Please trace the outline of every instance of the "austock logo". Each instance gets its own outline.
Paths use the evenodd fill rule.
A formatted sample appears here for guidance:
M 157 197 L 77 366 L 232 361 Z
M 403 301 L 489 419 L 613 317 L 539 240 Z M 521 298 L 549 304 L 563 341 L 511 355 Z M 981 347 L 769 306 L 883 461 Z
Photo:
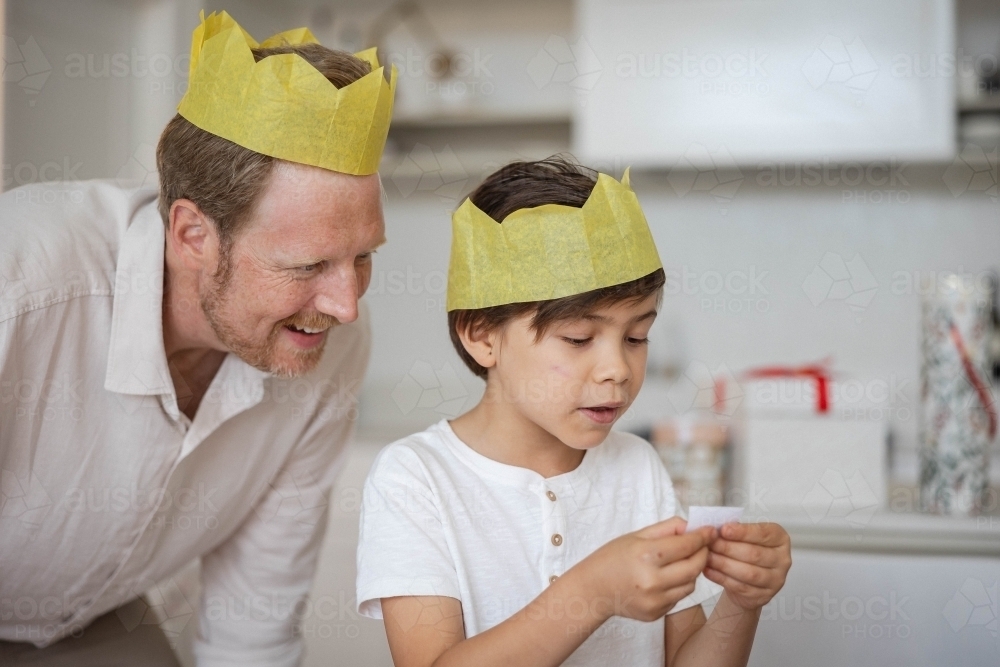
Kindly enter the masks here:
M 829 85 L 842 85 L 856 94 L 861 95 L 870 88 L 878 73 L 879 67 L 869 51 L 859 37 L 855 37 L 848 45 L 840 38 L 833 35 L 827 35 L 802 66 L 802 71 L 811 86 L 816 90 Z M 859 96 L 857 104 L 863 103 Z
M 828 251 L 803 282 L 802 288 L 812 304 L 817 307 L 827 301 L 842 301 L 854 312 L 859 313 L 865 310 L 874 298 L 879 287 L 879 283 L 859 254 L 855 254 L 851 260 L 845 262 L 842 256 Z
M 0 519 L 10 519 L 15 520 L 23 527 L 33 532 L 38 530 L 51 509 L 53 502 L 35 474 L 19 475 L 10 470 L 4 469 L 0 471 Z
M 673 166 L 667 176 L 667 180 L 679 198 L 694 193 L 711 196 L 720 207 L 720 211 L 724 214 L 744 181 L 744 176 L 729 151 L 722 145 L 711 151 L 705 146 L 695 143 L 690 146 Z
M 581 37 L 575 44 L 570 45 L 564 37 L 557 35 L 550 35 L 542 48 L 528 64 L 527 71 L 532 80 L 540 90 L 554 83 L 565 83 L 578 92 L 585 92 L 593 90 L 603 71 L 603 67 L 589 43 Z
M 430 409 L 443 416 L 454 417 L 460 413 L 468 396 L 468 392 L 452 366 L 447 362 L 435 370 L 428 362 L 416 361 L 407 374 L 394 388 L 391 395 L 398 408 L 406 415 L 417 409 Z
M 27 95 L 34 96 L 41 91 L 53 69 L 34 38 L 30 35 L 23 44 L 18 45 L 15 40 L 8 36 L 3 36 L 4 46 L 4 64 L 3 77 L 5 82 L 16 83 Z M 31 99 L 29 105 L 34 106 L 35 100 Z

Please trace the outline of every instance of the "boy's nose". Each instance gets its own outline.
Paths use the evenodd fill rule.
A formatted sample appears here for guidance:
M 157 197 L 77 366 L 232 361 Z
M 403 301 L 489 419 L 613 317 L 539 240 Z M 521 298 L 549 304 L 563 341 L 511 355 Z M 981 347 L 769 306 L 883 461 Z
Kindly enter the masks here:
M 609 346 L 610 349 L 601 352 L 601 360 L 596 369 L 597 373 L 597 380 L 600 382 L 612 381 L 616 384 L 621 384 L 631 379 L 631 369 L 628 364 L 624 349 L 620 346 Z

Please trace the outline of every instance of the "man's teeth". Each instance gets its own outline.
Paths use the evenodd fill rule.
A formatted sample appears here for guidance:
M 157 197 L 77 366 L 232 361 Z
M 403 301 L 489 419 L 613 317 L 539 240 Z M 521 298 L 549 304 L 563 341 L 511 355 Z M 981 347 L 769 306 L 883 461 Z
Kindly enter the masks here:
M 294 325 L 289 325 L 291 329 L 308 334 L 315 334 L 323 332 L 326 329 L 320 328 L 315 329 L 306 327 L 298 327 Z

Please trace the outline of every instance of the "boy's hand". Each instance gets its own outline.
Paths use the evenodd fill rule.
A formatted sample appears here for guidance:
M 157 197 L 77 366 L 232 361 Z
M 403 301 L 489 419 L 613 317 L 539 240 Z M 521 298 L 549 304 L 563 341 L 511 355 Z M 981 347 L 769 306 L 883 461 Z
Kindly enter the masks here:
M 787 573 L 791 566 L 790 539 L 787 533 L 780 525 L 773 523 L 746 524 L 730 523 L 720 529 L 720 537 L 711 544 L 705 575 L 708 579 L 724 587 L 729 598 L 743 609 L 754 610 L 763 606 L 772 599 L 784 585 Z
M 715 537 L 716 529 L 707 526 L 685 535 L 686 521 L 676 517 L 617 538 L 606 544 L 580 563 L 577 569 L 590 584 L 592 607 L 604 617 L 616 615 L 643 621 L 652 621 L 662 617 L 679 601 L 694 591 L 696 578 L 704 568 L 709 554 L 707 546 Z

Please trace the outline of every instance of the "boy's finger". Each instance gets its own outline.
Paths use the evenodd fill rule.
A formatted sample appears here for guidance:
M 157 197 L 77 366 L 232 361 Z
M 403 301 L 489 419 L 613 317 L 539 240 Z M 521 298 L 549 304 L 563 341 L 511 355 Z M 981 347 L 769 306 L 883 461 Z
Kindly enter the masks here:
M 636 534 L 641 537 L 649 539 L 654 539 L 671 535 L 679 535 L 683 534 L 688 523 L 680 517 L 675 516 L 671 518 L 651 525 L 639 530 Z
M 710 553 L 707 562 L 707 567 L 723 573 L 735 580 L 756 588 L 764 588 L 771 582 L 772 574 L 770 569 L 747 563 L 714 553 Z
M 705 548 L 709 541 L 701 530 L 681 535 L 671 535 L 658 538 L 652 541 L 651 545 L 655 550 L 655 563 L 661 566 L 668 565 L 688 558 Z
M 778 555 L 774 549 L 745 542 L 735 542 L 720 538 L 710 544 L 710 548 L 713 553 L 721 554 L 742 562 L 749 563 L 763 567 L 775 567 L 778 563 Z
M 787 539 L 787 533 L 778 524 L 770 523 L 751 523 L 747 524 L 733 523 L 727 523 L 720 530 L 720 535 L 726 540 L 751 543 L 769 547 L 781 546 Z
M 709 554 L 708 549 L 703 547 L 689 556 L 666 563 L 661 566 L 659 575 L 661 583 L 664 588 L 670 588 L 694 581 L 707 565 Z
M 707 579 L 722 586 L 728 591 L 732 591 L 744 596 L 753 595 L 774 595 L 770 591 L 744 583 L 718 570 L 711 568 L 706 568 L 704 575 Z

